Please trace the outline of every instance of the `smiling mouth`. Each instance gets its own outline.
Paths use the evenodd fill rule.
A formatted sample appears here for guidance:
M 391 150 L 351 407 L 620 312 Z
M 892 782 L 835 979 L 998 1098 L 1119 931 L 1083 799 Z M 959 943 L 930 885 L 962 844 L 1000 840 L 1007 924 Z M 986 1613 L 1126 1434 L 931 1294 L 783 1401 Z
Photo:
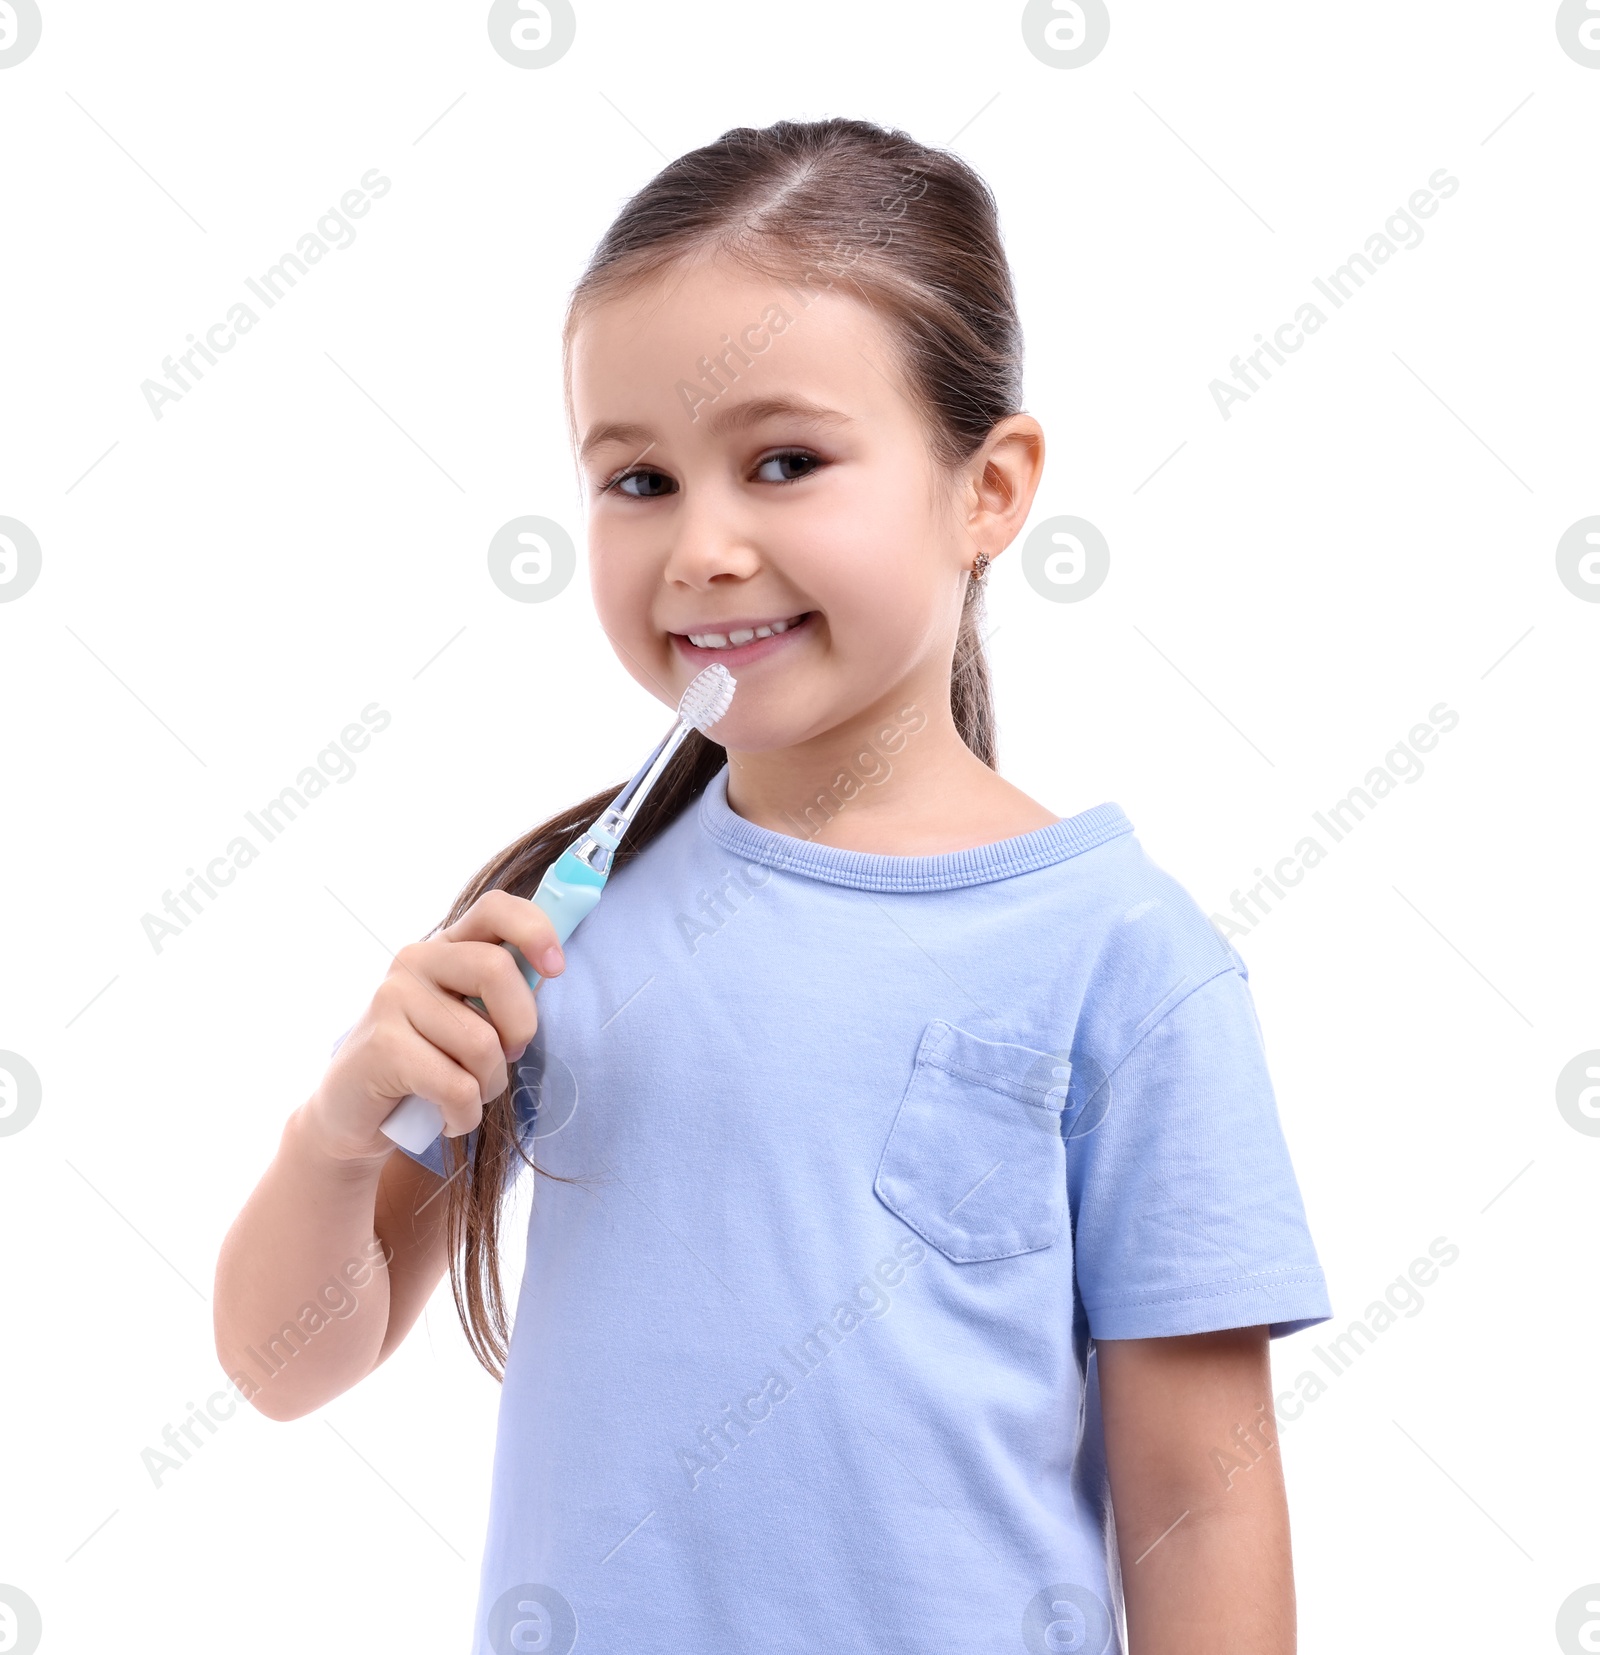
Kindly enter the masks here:
M 727 651 L 740 649 L 747 645 L 783 635 L 802 626 L 816 612 L 803 612 L 797 615 L 753 628 L 745 627 L 722 633 L 712 631 L 672 635 L 697 649 L 712 651 Z

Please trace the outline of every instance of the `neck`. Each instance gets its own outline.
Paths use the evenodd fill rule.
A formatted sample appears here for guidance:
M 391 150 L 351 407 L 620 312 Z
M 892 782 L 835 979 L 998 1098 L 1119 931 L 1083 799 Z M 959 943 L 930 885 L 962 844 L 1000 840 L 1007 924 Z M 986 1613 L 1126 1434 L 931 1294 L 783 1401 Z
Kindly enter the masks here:
M 932 706 L 928 697 L 900 696 L 814 738 L 789 748 L 757 752 L 729 749 L 728 804 L 739 816 L 770 830 L 845 848 L 874 848 L 936 824 L 949 815 L 950 801 L 997 777 L 965 744 L 953 723 L 946 689 Z

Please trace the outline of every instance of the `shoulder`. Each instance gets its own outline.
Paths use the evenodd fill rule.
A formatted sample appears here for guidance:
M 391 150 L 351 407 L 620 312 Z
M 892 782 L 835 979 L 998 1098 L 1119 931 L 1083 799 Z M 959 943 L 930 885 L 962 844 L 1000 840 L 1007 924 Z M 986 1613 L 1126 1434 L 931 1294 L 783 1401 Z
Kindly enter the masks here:
M 1135 834 L 1129 832 L 1113 843 L 1115 872 L 1106 889 L 1110 900 L 1103 918 L 1105 950 L 1114 957 L 1136 955 L 1169 961 L 1209 975 L 1230 966 L 1244 973 L 1244 962 L 1183 883 L 1151 857 Z
M 1083 989 L 1078 1045 L 1109 1071 L 1145 1034 L 1198 989 L 1223 974 L 1236 973 L 1242 983 L 1249 977 L 1245 961 L 1217 929 L 1186 886 L 1149 856 L 1134 834 L 1126 834 L 1103 848 L 1105 877 L 1093 925 L 1093 957 Z

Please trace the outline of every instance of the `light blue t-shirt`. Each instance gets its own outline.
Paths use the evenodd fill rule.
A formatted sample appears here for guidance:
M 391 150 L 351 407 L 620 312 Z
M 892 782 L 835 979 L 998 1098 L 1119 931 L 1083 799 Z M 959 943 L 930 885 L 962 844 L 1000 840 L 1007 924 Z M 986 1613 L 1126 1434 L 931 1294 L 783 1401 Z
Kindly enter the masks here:
M 540 1029 L 521 1066 L 518 1105 L 538 1165 L 583 1184 L 537 1179 L 502 1401 L 473 1650 L 717 1655 L 875 1651 L 1009 1655 L 1120 1650 L 1117 1576 L 1092 1342 L 1270 1324 L 1275 1337 L 1329 1318 L 1330 1305 L 1282 1134 L 1245 967 L 1180 884 L 1149 859 L 1114 802 L 984 847 L 913 858 L 838 849 L 753 825 L 728 807 L 726 765 L 696 802 L 616 876 L 568 947 L 566 972 L 540 986 Z M 441 1170 L 440 1143 L 419 1160 Z

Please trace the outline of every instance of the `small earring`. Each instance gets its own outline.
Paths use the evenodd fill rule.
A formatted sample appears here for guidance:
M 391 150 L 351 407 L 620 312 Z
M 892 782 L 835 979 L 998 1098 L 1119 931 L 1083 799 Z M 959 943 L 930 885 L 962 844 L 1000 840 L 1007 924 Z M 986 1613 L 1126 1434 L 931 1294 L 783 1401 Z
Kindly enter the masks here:
M 987 552 L 980 551 L 970 572 L 974 580 L 981 581 L 985 578 L 986 571 L 991 559 Z

